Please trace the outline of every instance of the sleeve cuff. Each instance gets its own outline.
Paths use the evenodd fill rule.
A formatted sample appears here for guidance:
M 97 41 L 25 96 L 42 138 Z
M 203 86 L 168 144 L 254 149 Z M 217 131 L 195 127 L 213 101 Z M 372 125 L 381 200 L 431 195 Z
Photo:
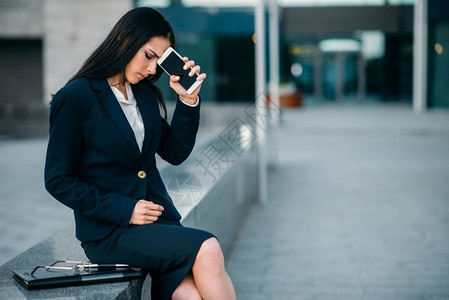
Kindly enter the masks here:
M 186 102 L 179 96 L 178 96 L 181 102 L 186 105 L 191 107 L 195 107 L 198 106 L 200 100 L 199 96 L 197 96 L 197 100 L 195 104 L 193 105 Z

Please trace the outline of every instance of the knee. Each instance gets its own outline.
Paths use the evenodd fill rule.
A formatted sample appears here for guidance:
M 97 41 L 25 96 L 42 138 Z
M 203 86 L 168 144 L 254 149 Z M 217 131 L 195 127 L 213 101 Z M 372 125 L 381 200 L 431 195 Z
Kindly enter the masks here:
M 202 300 L 202 298 L 196 286 L 192 276 L 191 274 L 188 274 L 176 289 L 172 295 L 171 299 L 174 300 Z
M 221 274 L 225 268 L 224 263 L 224 259 L 222 251 L 217 239 L 215 238 L 211 238 L 205 241 L 204 241 L 198 253 L 195 261 L 193 267 L 194 271 L 197 270 L 213 274 Z
M 189 286 L 190 287 L 183 287 L 176 290 L 175 291 L 173 294 L 171 299 L 174 300 L 202 300 L 202 298 L 197 289 Z

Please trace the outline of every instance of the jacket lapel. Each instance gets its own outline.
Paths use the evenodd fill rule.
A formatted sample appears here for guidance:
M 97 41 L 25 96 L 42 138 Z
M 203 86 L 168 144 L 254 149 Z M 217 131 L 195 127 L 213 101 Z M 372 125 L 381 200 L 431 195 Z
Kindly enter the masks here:
M 143 160 L 133 131 L 121 107 L 106 80 L 99 80 L 93 79 L 91 80 L 94 91 L 98 92 L 98 97 L 105 110 L 117 126 L 126 141 L 130 147 L 133 153 L 141 164 L 143 164 Z
M 154 127 L 152 124 L 156 115 L 157 117 L 159 114 L 155 114 L 154 107 L 153 103 L 157 102 L 157 99 L 152 99 L 156 97 L 152 94 L 146 93 L 143 87 L 139 85 L 131 85 L 133 92 L 135 98 L 144 124 L 145 130 L 145 136 L 143 145 L 142 149 L 142 153 L 146 153 L 150 146 L 151 134 Z

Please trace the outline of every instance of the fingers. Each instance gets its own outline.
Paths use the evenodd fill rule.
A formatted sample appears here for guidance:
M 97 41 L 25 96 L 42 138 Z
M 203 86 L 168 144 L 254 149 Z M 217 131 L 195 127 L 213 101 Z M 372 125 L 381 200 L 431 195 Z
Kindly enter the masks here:
M 170 81 L 174 82 L 178 82 L 180 79 L 180 77 L 175 75 L 171 75 L 170 77 Z
M 197 80 L 201 80 L 201 81 L 205 79 L 206 79 L 207 76 L 206 73 L 203 73 L 199 75 L 197 79 Z
M 164 210 L 163 206 L 156 204 L 151 201 L 149 201 L 143 200 L 142 204 L 144 208 L 146 208 L 150 210 L 158 211 L 162 212 Z
M 188 57 L 183 57 L 183 61 L 185 61 L 186 62 L 183 68 L 185 69 L 183 70 L 189 70 L 187 69 L 191 68 L 189 75 L 191 77 L 195 75 L 193 74 L 198 74 L 199 76 L 200 77 L 196 79 L 199 80 L 204 80 L 206 77 L 206 73 L 200 74 L 199 75 L 201 68 L 199 65 L 195 65 L 195 61 L 193 60 L 189 60 Z M 175 76 L 177 77 L 176 81 L 180 80 L 179 79 L 179 76 Z
M 131 218 L 131 219 L 130 223 L 134 225 L 144 225 L 151 224 L 157 221 L 158 219 L 157 217 L 153 217 L 145 216 L 147 217 L 142 216 L 140 217 L 135 217 Z
M 186 62 L 183 68 L 185 69 L 183 70 L 187 70 L 189 68 L 193 68 L 195 66 L 195 62 L 192 60 L 189 61 L 187 57 L 185 57 L 182 59 Z
M 174 83 L 177 83 L 180 79 L 180 77 L 175 75 L 171 75 L 170 77 L 170 81 Z M 207 77 L 206 73 L 203 73 L 198 75 L 197 80 L 201 81 L 205 79 Z M 189 76 L 191 77 L 196 73 L 192 73 L 191 76 L 189 72 Z
M 196 88 L 190 95 L 178 84 L 180 77 L 176 75 L 172 75 L 170 78 L 170 86 L 179 96 L 182 100 L 187 103 L 192 105 L 196 103 L 198 98 L 199 90 L 200 92 L 201 85 Z M 195 65 L 195 61 L 187 59 L 189 57 L 183 57 L 182 59 L 185 63 L 183 67 L 185 70 L 189 70 L 189 76 L 192 77 L 196 74 L 198 75 L 196 80 L 201 81 L 205 80 L 206 74 L 204 73 L 200 74 L 201 66 Z
M 161 215 L 164 209 L 161 205 L 156 204 L 150 201 L 143 200 L 139 200 L 136 205 L 134 209 L 133 213 L 131 217 L 130 224 L 141 225 L 149 224 L 156 222 Z
M 189 73 L 189 76 L 193 76 L 195 74 L 199 74 L 200 70 L 200 66 L 196 65 L 198 66 L 194 66 Z
M 142 215 L 147 216 L 154 217 L 158 217 L 162 215 L 162 211 L 154 210 L 144 210 L 142 213 Z

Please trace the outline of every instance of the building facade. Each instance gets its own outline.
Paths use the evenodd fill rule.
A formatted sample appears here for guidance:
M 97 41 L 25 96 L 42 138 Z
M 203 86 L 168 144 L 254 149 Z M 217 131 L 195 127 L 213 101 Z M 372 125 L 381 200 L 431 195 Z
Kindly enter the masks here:
M 380 101 L 411 103 L 414 83 L 413 75 L 413 54 L 414 10 L 413 5 L 386 5 L 377 6 L 301 7 L 281 7 L 280 29 L 281 43 L 281 84 L 288 83 L 313 102 L 376 99 Z M 0 136 L 20 137 L 46 136 L 48 127 L 48 103 L 52 94 L 61 88 L 110 30 L 119 17 L 133 7 L 146 5 L 149 1 L 119 0 L 80 1 L 60 0 L 2 0 L 0 4 L 0 77 L 3 83 L 0 87 Z M 254 11 L 252 7 L 184 7 L 182 1 L 171 1 L 171 5 L 159 8 L 172 24 L 176 33 L 178 50 L 184 55 L 192 57 L 201 62 L 202 69 L 208 73 L 208 84 L 203 87 L 202 94 L 205 101 L 222 102 L 253 101 L 255 86 L 254 39 Z M 422 77 L 427 85 L 425 107 L 430 108 L 449 107 L 449 67 L 449 3 L 441 0 L 425 0 L 428 20 L 426 50 L 427 66 Z M 172 98 L 171 92 L 165 83 L 159 85 L 168 99 Z

